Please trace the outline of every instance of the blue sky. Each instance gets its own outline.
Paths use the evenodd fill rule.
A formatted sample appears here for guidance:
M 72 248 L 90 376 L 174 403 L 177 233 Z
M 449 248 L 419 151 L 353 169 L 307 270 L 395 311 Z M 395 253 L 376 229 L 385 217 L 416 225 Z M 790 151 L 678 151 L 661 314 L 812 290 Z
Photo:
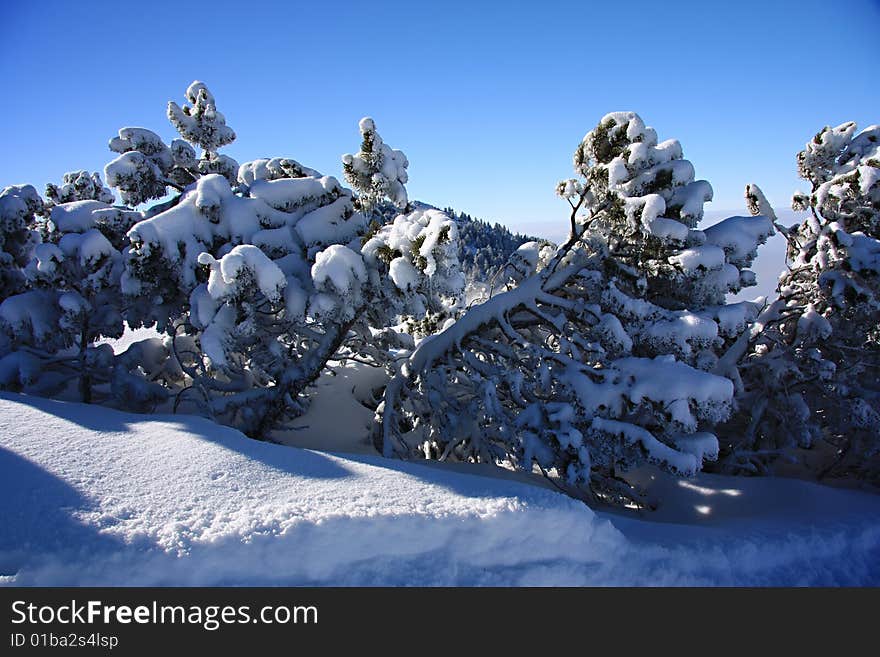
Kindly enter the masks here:
M 570 156 L 581 137 L 608 111 L 635 109 L 664 138 L 677 137 L 700 176 L 714 184 L 716 211 L 738 211 L 744 184 L 757 181 L 775 204 L 785 205 L 797 182 L 795 154 L 820 127 L 853 119 L 863 126 L 879 121 L 880 5 L 876 0 L 801 1 L 796 3 L 734 2 L 376 2 L 195 3 L 154 1 L 137 3 L 5 2 L 0 39 L 0 76 L 6 88 L 0 110 L 3 131 L 0 185 L 26 181 L 41 187 L 73 169 L 101 170 L 110 158 L 107 141 L 122 126 L 146 126 L 169 139 L 176 135 L 164 115 L 167 100 L 183 101 L 183 92 L 193 79 L 205 80 L 239 139 L 224 151 L 239 160 L 282 155 L 341 178 L 340 154 L 358 149 L 357 119 L 371 114 L 386 142 L 405 151 L 411 161 L 409 196 L 531 231 L 553 233 L 566 222 L 566 207 L 552 194 L 556 180 L 570 175 Z

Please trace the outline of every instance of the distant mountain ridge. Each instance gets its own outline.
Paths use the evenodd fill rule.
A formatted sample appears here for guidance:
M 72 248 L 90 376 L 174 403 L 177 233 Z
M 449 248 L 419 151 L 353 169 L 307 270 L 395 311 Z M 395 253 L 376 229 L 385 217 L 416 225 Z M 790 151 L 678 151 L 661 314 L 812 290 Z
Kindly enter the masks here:
M 491 281 L 506 263 L 511 255 L 524 243 L 532 241 L 541 241 L 541 238 L 514 232 L 498 222 L 494 224 L 474 217 L 464 212 L 459 212 L 452 208 L 445 208 L 444 212 L 457 222 L 462 247 L 459 257 L 461 268 L 469 283 Z

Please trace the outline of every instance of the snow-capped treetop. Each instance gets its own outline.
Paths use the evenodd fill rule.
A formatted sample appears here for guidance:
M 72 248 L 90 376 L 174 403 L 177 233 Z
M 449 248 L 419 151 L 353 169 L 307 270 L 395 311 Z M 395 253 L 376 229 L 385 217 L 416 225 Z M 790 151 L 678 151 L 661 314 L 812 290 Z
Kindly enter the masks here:
M 168 148 L 159 135 L 152 131 L 145 128 L 133 127 L 126 127 L 118 130 L 118 137 L 111 138 L 109 145 L 111 152 L 124 153 L 132 151 L 138 151 L 147 156 L 158 156 L 157 160 L 168 166 L 170 153 Z
M 360 314 L 364 301 L 363 287 L 369 281 L 362 256 L 346 246 L 339 244 L 333 244 L 316 254 L 315 261 L 311 268 L 311 276 L 317 294 L 311 299 L 310 314 L 319 320 L 328 321 L 348 321 Z
M 170 149 L 156 133 L 144 128 L 126 127 L 118 130 L 118 136 L 110 139 L 109 148 L 120 155 L 105 166 L 105 176 L 108 185 L 119 189 L 122 201 L 132 207 L 150 200 L 164 197 L 169 186 L 181 189 L 195 180 L 198 175 L 195 153 L 190 145 L 182 140 L 174 140 Z
M 725 295 L 755 280 L 752 274 L 739 268 L 750 264 L 756 247 L 774 230 L 768 217 L 732 217 L 702 232 L 695 228 L 713 191 L 707 182 L 694 180 L 694 170 L 675 139 L 658 143 L 656 132 L 631 111 L 608 114 L 584 139 L 574 156 L 576 178 L 560 182 L 556 192 L 571 205 L 569 240 L 557 248 L 539 242 L 525 243 L 510 257 L 508 289 L 467 310 L 457 321 L 419 343 L 388 385 L 378 415 L 385 454 L 508 464 L 531 472 L 536 465 L 544 472 L 556 471 L 560 485 L 591 492 L 613 502 L 632 498 L 632 491 L 618 479 L 621 473 L 648 459 L 676 473 L 692 475 L 720 452 L 713 427 L 730 415 L 735 385 L 726 372 L 712 373 L 726 344 L 745 330 L 757 310 L 750 304 L 725 305 Z
M 98 229 L 120 252 L 128 245 L 127 232 L 135 223 L 144 218 L 142 213 L 111 205 L 95 200 L 82 200 L 65 203 L 52 207 L 48 220 L 45 224 L 44 238 L 50 241 L 57 241 L 57 234 L 72 233 L 84 233 L 92 229 Z
M 69 172 L 63 175 L 61 187 L 50 183 L 46 187 L 46 197 L 55 204 L 61 204 L 75 201 L 88 200 L 95 200 L 109 204 L 114 203 L 115 198 L 111 190 L 104 186 L 97 171 L 91 174 L 84 170 Z
M 880 204 L 880 125 L 872 125 L 855 135 L 856 123 L 848 122 L 834 128 L 825 126 L 797 156 L 799 174 L 812 185 L 810 194 L 796 193 L 793 199 L 793 208 L 798 209 L 813 208 L 825 222 L 837 222 L 848 232 L 860 230 L 876 237 L 880 234 L 876 209 Z
M 751 266 L 757 255 L 757 248 L 765 242 L 767 238 L 773 234 L 772 216 L 763 213 L 756 216 L 743 217 L 739 216 L 729 217 L 705 229 L 705 249 L 710 249 L 714 246 L 723 248 L 725 254 L 726 262 L 741 270 Z
M 408 181 L 407 167 L 409 163 L 404 153 L 385 144 L 376 129 L 374 121 L 367 116 L 359 121 L 359 128 L 363 138 L 360 151 L 356 154 L 346 154 L 342 156 L 344 176 L 359 195 L 365 208 L 370 209 L 387 197 L 399 210 L 405 210 L 409 202 L 405 186 Z
M 108 185 L 119 189 L 123 202 L 133 207 L 150 200 L 164 198 L 169 187 L 181 191 L 203 175 L 220 174 L 232 184 L 236 182 L 239 166 L 234 159 L 218 153 L 216 149 L 235 140 L 235 133 L 225 125 L 225 118 L 215 107 L 213 97 L 202 82 L 194 82 L 186 92 L 187 99 L 193 104 L 181 107 L 172 101 L 168 106 L 168 118 L 184 139 L 174 139 L 169 147 L 154 131 L 138 127 L 124 127 L 109 142 L 110 149 L 120 155 L 105 166 L 105 175 Z M 198 159 L 191 143 L 203 148 L 203 154 Z
M 213 95 L 208 90 L 205 84 L 195 80 L 188 88 L 185 95 L 190 105 L 185 104 L 181 107 L 171 100 L 168 105 L 167 116 L 184 140 L 203 149 L 203 153 L 197 164 L 198 172 L 203 175 L 215 173 L 222 175 L 231 183 L 235 181 L 239 167 L 238 163 L 228 156 L 217 153 L 219 148 L 232 142 L 236 137 L 235 132 L 226 125 L 224 115 L 217 110 Z
M 873 244 L 880 238 L 880 155 L 880 126 L 874 125 L 856 134 L 856 123 L 848 122 L 834 128 L 824 127 L 797 156 L 800 175 L 812 184 L 810 193 L 796 192 L 792 204 L 795 209 L 810 210 L 812 214 L 804 222 L 790 231 L 790 256 L 794 266 L 819 274 L 819 279 L 792 274 L 783 278 L 780 289 L 783 296 L 792 297 L 804 294 L 810 297 L 817 293 L 816 284 L 825 288 L 834 304 L 842 308 L 856 299 L 867 300 L 873 305 L 880 302 L 870 283 L 878 271 L 870 254 L 880 247 Z M 859 274 L 867 275 L 866 279 L 860 281 Z M 820 306 L 828 311 L 823 302 Z
M 36 214 L 42 214 L 45 210 L 43 201 L 32 185 L 12 185 L 4 188 L 0 193 L 0 299 L 4 299 L 10 295 L 21 291 L 25 283 L 22 268 L 29 262 L 33 248 L 39 241 L 39 234 L 32 229 Z
M 742 368 L 745 391 L 742 405 L 750 415 L 739 420 L 748 429 L 735 438 L 739 449 L 727 458 L 726 467 L 735 470 L 771 470 L 776 456 L 795 462 L 803 459 L 794 447 L 810 447 L 817 439 L 831 443 L 828 453 L 836 455 L 830 463 L 819 456 L 804 466 L 809 470 L 877 478 L 876 461 L 866 457 L 880 452 L 876 427 L 880 421 L 877 383 L 880 379 L 880 287 L 880 126 L 872 126 L 858 133 L 856 123 L 848 122 L 835 127 L 824 127 L 797 156 L 799 174 L 811 184 L 810 192 L 796 192 L 792 208 L 810 213 L 801 223 L 784 231 L 788 241 L 788 267 L 777 284 L 779 296 L 759 317 Z M 746 188 L 750 211 L 767 214 L 769 205 L 757 185 Z
M 235 247 L 217 261 L 210 253 L 204 252 L 199 255 L 198 262 L 211 268 L 206 290 L 216 300 L 236 295 L 235 284 L 246 270 L 252 275 L 256 285 L 264 296 L 271 301 L 278 301 L 287 282 L 281 269 L 257 247 L 249 244 L 243 244 Z
M 572 227 L 574 235 L 600 235 L 619 264 L 620 276 L 631 279 L 631 292 L 667 307 L 696 309 L 723 304 L 726 295 L 754 283 L 754 275 L 742 268 L 749 267 L 759 245 L 774 233 L 771 217 L 730 218 L 704 231 L 695 228 L 703 216 L 703 205 L 713 197 L 712 186 L 706 180 L 696 180 L 693 165 L 683 157 L 682 145 L 674 139 L 658 142 L 657 133 L 634 112 L 615 112 L 607 115 L 584 138 L 574 153 L 574 170 L 581 178 L 562 181 L 555 190 L 573 206 Z
M 44 202 L 32 185 L 13 185 L 3 188 L 0 192 L 0 248 L 3 244 L 3 240 L 10 235 L 27 228 L 32 217 L 44 211 Z
M 630 221 L 640 223 L 646 232 L 650 232 L 650 225 L 653 219 L 660 216 L 677 220 L 692 228 L 702 219 L 703 204 L 712 199 L 712 189 L 708 182 L 694 179 L 694 169 L 691 163 L 683 158 L 682 149 L 678 140 L 672 139 L 658 143 L 656 130 L 647 126 L 635 112 L 616 112 L 606 115 L 594 129 L 587 134 L 575 152 L 574 159 L 575 172 L 588 179 L 587 183 L 594 194 L 615 190 L 624 198 L 633 199 L 626 213 Z M 577 192 L 577 186 L 566 180 L 561 189 L 567 196 Z
M 797 156 L 798 168 L 801 177 L 815 184 L 819 185 L 842 173 L 848 173 L 872 158 L 876 158 L 880 144 L 880 125 L 871 125 L 856 135 L 857 126 L 855 122 L 847 122 L 835 127 L 826 126 L 813 138 Z
M 775 225 L 777 218 L 775 211 L 760 188 L 757 184 L 751 183 L 745 187 L 745 196 L 747 208 L 752 216 L 765 216 L 771 219 Z
M 219 148 L 232 142 L 236 137 L 235 132 L 226 125 L 224 115 L 217 110 L 214 98 L 204 83 L 195 80 L 187 89 L 185 95 L 190 105 L 185 104 L 181 107 L 171 100 L 168 104 L 167 115 L 171 122 L 186 141 L 202 148 L 207 154 L 216 154 Z
M 327 244 L 352 241 L 363 227 L 363 218 L 352 212 L 350 192 L 343 190 L 333 178 L 304 178 L 257 181 L 250 187 L 250 197 L 242 197 L 233 193 L 227 180 L 218 175 L 208 175 L 199 179 L 194 188 L 186 192 L 179 203 L 165 211 L 135 225 L 129 233 L 134 261 L 152 262 L 151 258 L 163 259 L 163 272 L 174 275 L 178 287 L 187 295 L 196 283 L 199 254 L 206 251 L 213 254 L 225 243 L 227 251 L 240 244 L 255 244 L 279 257 L 293 254 L 301 258 L 307 250 L 313 254 Z M 146 274 L 128 279 L 126 292 L 136 296 L 153 287 L 158 282 Z

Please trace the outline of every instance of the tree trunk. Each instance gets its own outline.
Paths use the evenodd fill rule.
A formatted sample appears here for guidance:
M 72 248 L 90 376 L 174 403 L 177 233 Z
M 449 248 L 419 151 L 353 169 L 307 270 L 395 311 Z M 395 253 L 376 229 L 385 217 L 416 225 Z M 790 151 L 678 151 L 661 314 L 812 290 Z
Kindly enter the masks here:
M 87 326 L 84 326 L 80 334 L 79 365 L 80 374 L 79 381 L 79 389 L 81 401 L 88 404 L 92 402 L 92 386 L 91 377 L 87 370 L 86 359 L 86 354 L 89 342 L 87 338 L 88 334 Z
M 296 398 L 317 379 L 329 360 L 337 352 L 360 313 L 357 313 L 354 318 L 343 324 L 336 325 L 325 333 L 321 342 L 305 356 L 302 363 L 286 371 L 281 380 L 274 388 L 267 389 L 271 397 L 266 403 L 268 408 L 249 436 L 265 441 L 267 434 L 279 421 L 287 409 L 286 397 Z

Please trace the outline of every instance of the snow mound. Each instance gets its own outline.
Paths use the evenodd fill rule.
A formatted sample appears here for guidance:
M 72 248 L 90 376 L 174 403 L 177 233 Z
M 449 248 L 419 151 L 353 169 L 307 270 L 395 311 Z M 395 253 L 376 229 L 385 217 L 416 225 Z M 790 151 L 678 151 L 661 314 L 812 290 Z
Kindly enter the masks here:
M 191 585 L 341 583 L 449 584 L 461 581 L 502 584 L 499 572 L 518 570 L 523 560 L 543 562 L 569 558 L 573 545 L 582 559 L 597 558 L 623 540 L 619 533 L 579 503 L 539 489 L 396 463 L 389 469 L 379 457 L 356 460 L 249 440 L 235 431 L 195 417 L 171 416 L 151 419 L 79 405 L 36 399 L 19 402 L 7 395 L 0 399 L 0 453 L 3 459 L 1 569 L 19 584 Z M 451 569 L 429 567 L 428 557 L 444 560 Z
M 880 583 L 880 497 L 790 482 L 773 482 L 824 500 L 824 510 L 839 509 L 833 521 L 819 513 L 810 524 L 779 500 L 804 500 L 803 495 L 772 495 L 777 502 L 756 530 L 716 517 L 706 525 L 654 522 L 596 513 L 572 499 L 538 487 L 372 457 L 347 457 L 252 441 L 233 430 L 189 416 L 140 416 L 89 406 L 4 394 L 0 399 L 0 573 L 12 585 L 415 585 L 758 584 Z M 704 477 L 681 492 L 715 503 Z M 722 492 L 717 495 L 729 504 L 735 499 Z

